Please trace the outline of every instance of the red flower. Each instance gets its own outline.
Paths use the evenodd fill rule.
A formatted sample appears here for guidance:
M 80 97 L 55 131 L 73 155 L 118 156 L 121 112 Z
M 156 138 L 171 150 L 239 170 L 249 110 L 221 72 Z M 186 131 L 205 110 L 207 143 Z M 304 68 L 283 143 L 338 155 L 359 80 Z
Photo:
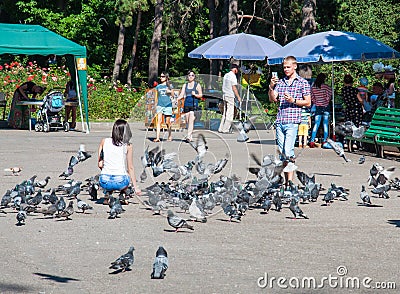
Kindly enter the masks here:
M 156 87 L 158 84 L 158 82 L 156 81 L 153 82 L 153 87 Z
M 1 64 L 0 66 L 0 70 L 3 70 L 3 66 Z
M 118 92 L 123 92 L 123 88 L 121 87 L 117 87 L 116 90 Z
M 30 81 L 31 81 L 35 78 L 33 77 L 35 76 L 32 75 L 28 76 L 27 80 Z
M 206 98 L 204 97 L 199 98 L 202 100 L 200 101 L 206 101 Z
M 264 110 L 267 114 L 269 110 L 267 109 Z
M 33 66 L 33 62 L 32 64 L 31 60 L 28 64 L 29 66 Z

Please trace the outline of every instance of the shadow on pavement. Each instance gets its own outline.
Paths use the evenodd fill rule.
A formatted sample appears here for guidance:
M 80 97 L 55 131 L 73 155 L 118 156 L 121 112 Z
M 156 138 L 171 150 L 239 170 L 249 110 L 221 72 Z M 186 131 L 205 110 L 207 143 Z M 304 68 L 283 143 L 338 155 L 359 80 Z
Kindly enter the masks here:
M 400 228 L 400 220 L 388 220 L 387 222 L 392 225 L 394 225 L 398 228 Z
M 42 279 L 50 280 L 61 283 L 67 283 L 71 281 L 80 281 L 79 279 L 64 277 L 63 277 L 52 275 L 41 273 L 34 273 L 34 274 L 42 277 Z

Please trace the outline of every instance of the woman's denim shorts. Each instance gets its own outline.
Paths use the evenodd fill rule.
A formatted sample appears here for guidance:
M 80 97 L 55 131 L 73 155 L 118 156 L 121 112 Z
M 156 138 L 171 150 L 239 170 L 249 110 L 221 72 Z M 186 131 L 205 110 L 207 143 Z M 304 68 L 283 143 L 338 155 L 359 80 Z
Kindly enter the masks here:
M 101 174 L 99 179 L 99 183 L 102 188 L 107 191 L 122 190 L 128 186 L 130 182 L 130 177 L 127 175 L 115 175 Z

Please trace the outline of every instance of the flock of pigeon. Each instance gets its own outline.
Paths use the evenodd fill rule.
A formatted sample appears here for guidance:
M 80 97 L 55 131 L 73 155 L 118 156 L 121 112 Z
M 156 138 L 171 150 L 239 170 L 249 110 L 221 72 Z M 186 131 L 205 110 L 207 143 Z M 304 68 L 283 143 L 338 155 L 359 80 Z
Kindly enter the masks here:
M 205 161 L 205 156 L 208 151 L 207 141 L 203 134 L 199 134 L 195 142 L 189 142 L 194 151 L 194 158 L 183 164 L 175 163 L 177 153 L 169 153 L 157 146 L 150 150 L 148 146 L 140 160 L 144 169 L 140 175 L 141 182 L 145 182 L 149 169 L 154 179 L 165 173 L 169 179 L 165 182 L 157 182 L 146 188 L 146 201 L 136 195 L 137 199 L 155 214 L 166 215 L 167 223 L 177 232 L 183 229 L 194 230 L 193 222 L 204 223 L 222 211 L 227 217 L 227 221 L 240 222 L 249 209 L 259 209 L 265 215 L 272 211 L 281 212 L 285 204 L 289 209 L 294 219 L 301 218 L 308 219 L 312 213 L 303 211 L 300 205 L 309 202 L 317 202 L 319 197 L 328 207 L 336 200 L 349 200 L 349 189 L 333 184 L 326 188 L 316 182 L 315 175 L 309 175 L 294 168 L 300 184 L 296 186 L 292 181 L 285 187 L 282 173 L 287 170 L 285 162 L 272 155 L 267 155 L 260 160 L 255 153 L 250 155 L 257 166 L 248 168 L 249 172 L 255 175 L 255 179 L 243 183 L 236 175 L 226 176 L 222 172 L 228 162 L 228 158 L 222 158 L 212 163 Z M 86 179 L 84 183 L 71 179 L 75 166 L 91 157 L 84 149 L 80 149 L 76 155 L 71 156 L 66 170 L 59 175 L 60 178 L 69 179 L 67 183 L 45 190 L 51 177 L 38 181 L 35 175 L 6 191 L 1 200 L 0 212 L 7 214 L 9 209 L 16 211 L 17 226 L 24 225 L 29 214 L 40 213 L 46 216 L 70 219 L 74 212 L 74 200 L 78 209 L 84 213 L 94 208 L 79 197 L 83 189 L 88 193 L 93 201 L 98 201 L 99 175 Z M 373 194 L 383 198 L 389 198 L 388 192 L 392 189 L 400 190 L 400 179 L 391 177 L 395 169 L 394 167 L 384 168 L 376 162 L 371 168 L 367 183 Z M 135 195 L 133 187 L 130 187 L 115 197 L 109 191 L 109 219 L 117 219 L 125 210 L 120 203 Z M 163 278 L 168 267 L 167 251 L 160 245 L 153 266 L 152 278 Z M 110 267 L 118 272 L 129 270 L 134 261 L 132 245 L 128 252 L 113 262 Z M 361 188 L 360 197 L 363 205 L 373 205 L 364 184 Z M 347 161 L 341 146 L 332 141 L 328 141 L 336 153 Z M 188 213 L 190 217 L 183 217 L 175 213 L 178 207 L 182 213 Z M 242 125 L 243 134 L 247 133 L 250 127 Z

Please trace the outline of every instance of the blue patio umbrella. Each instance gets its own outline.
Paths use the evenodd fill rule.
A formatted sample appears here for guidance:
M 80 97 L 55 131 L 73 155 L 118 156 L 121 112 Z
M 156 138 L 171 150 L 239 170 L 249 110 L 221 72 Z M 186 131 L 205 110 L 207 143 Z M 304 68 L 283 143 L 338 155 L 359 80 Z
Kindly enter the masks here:
M 234 58 L 240 60 L 263 60 L 268 56 L 282 48 L 283 47 L 274 41 L 264 37 L 245 33 L 239 33 L 237 34 L 225 35 L 211 40 L 207 42 L 190 52 L 188 55 L 190 58 L 227 59 Z
M 279 50 L 268 56 L 268 65 L 281 64 L 285 56 L 294 56 L 299 63 L 317 63 L 315 62 L 325 63 L 349 61 L 364 61 L 382 59 L 387 59 L 400 58 L 400 53 L 394 49 L 379 41 L 364 35 L 356 33 L 339 31 L 328 31 L 302 37 L 291 42 L 286 45 Z
M 334 73 L 333 62 L 361 61 L 368 61 L 382 59 L 389 59 L 400 58 L 400 53 L 394 49 L 379 41 L 362 34 L 340 31 L 327 31 L 302 37 L 289 43 L 274 53 L 268 56 L 268 65 L 281 64 L 286 56 L 292 56 L 296 57 L 298 63 L 332 63 L 332 90 L 334 86 L 334 81 L 333 77 Z M 333 129 L 335 133 L 335 127 L 334 106 L 333 109 Z M 334 105 L 334 96 L 333 98 L 333 107 Z

